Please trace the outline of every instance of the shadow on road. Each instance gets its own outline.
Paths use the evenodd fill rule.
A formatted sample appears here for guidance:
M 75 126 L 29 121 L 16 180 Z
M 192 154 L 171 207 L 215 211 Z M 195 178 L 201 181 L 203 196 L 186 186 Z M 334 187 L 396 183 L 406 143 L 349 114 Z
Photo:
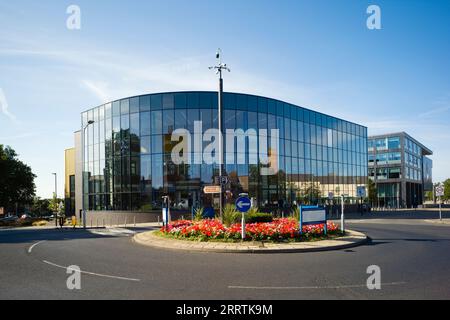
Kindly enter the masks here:
M 50 229 L 16 230 L 18 229 L 10 230 L 4 230 L 0 231 L 0 244 L 28 243 L 45 240 L 48 241 L 65 241 L 85 239 L 99 239 L 123 237 L 132 235 L 132 233 L 128 233 L 112 232 L 108 229 L 104 228 L 93 228 L 88 230 L 67 228 L 63 229 L 58 229 Z M 154 227 L 147 227 L 143 228 L 137 227 L 131 227 L 129 228 L 119 228 L 125 231 L 143 232 L 155 229 Z

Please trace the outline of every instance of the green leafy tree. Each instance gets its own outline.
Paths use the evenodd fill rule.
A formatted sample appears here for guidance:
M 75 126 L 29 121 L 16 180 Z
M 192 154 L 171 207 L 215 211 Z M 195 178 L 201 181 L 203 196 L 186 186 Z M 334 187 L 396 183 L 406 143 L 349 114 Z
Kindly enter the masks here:
M 448 180 L 445 180 L 443 184 L 444 184 L 444 197 L 443 195 L 442 200 L 447 201 L 449 201 L 450 199 L 450 179 L 446 179 Z
M 368 199 L 370 203 L 370 204 L 374 205 L 377 201 L 377 188 L 375 183 L 370 179 L 368 179 L 367 188 L 368 192 L 367 193 Z
M 16 204 L 21 207 L 32 204 L 35 193 L 35 187 L 34 178 L 36 177 L 32 172 L 31 168 L 18 159 L 18 155 L 11 147 L 2 145 L 0 143 L 0 206 L 5 207 L 7 211 L 12 210 L 16 207 Z
M 52 211 L 50 209 L 49 211 L 50 201 L 49 199 L 42 199 L 38 197 L 36 197 L 33 199 L 33 203 L 31 209 L 31 213 L 35 216 L 40 217 L 48 214 L 48 213 Z

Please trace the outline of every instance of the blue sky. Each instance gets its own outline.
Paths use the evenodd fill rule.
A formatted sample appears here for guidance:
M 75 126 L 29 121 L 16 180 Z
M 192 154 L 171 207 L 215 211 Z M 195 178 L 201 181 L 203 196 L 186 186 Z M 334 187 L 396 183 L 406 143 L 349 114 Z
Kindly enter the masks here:
M 404 130 L 434 151 L 434 181 L 450 178 L 450 23 L 450 1 L 378 1 L 334 1 L 279 1 L 247 0 L 207 1 L 203 0 L 179 1 L 108 1 L 104 0 L 88 1 L 0 1 L 0 98 L 4 97 L 0 114 L 0 143 L 12 146 L 37 175 L 37 195 L 50 198 L 54 188 L 52 172 L 58 172 L 58 186 L 60 197 L 63 189 L 64 149 L 73 146 L 73 132 L 78 128 L 81 111 L 110 100 L 126 96 L 161 91 L 190 90 L 216 90 L 216 76 L 206 68 L 215 63 L 214 56 L 217 47 L 222 47 L 224 59 L 233 70 L 225 77 L 225 90 L 258 94 L 277 98 L 368 126 L 370 135 Z M 370 30 L 366 28 L 367 8 L 371 3 L 381 7 L 382 30 Z M 77 4 L 81 10 L 81 30 L 66 29 L 67 6 Z

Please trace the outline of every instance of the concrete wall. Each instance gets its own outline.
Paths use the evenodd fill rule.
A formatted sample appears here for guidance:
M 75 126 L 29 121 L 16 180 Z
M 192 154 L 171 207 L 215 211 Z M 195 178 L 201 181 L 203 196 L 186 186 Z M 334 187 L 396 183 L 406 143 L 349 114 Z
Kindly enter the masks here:
M 86 222 L 88 227 L 92 226 L 94 227 L 98 226 L 123 225 L 126 223 L 128 225 L 133 224 L 134 222 L 138 223 L 157 222 L 162 220 L 162 211 L 155 211 L 147 213 L 137 212 L 109 211 L 86 211 Z M 173 211 L 175 212 L 171 212 L 171 216 L 172 220 L 176 220 L 181 218 L 182 215 L 185 218 L 190 218 L 188 213 L 177 212 Z

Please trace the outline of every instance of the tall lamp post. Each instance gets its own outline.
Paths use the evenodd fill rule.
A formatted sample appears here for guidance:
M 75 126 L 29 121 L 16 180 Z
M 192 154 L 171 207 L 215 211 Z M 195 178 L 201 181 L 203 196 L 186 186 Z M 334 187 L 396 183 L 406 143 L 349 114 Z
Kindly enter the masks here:
M 56 205 L 57 201 L 57 173 L 52 173 L 53 176 L 54 174 L 55 180 L 55 193 L 54 191 L 55 205 Z M 58 227 L 58 214 L 57 209 L 58 211 L 57 206 L 55 209 L 55 226 Z
M 231 71 L 226 64 L 222 63 L 221 58 L 221 54 L 222 52 L 220 48 L 219 48 L 216 54 L 217 64 L 216 66 L 209 67 L 210 70 L 215 70 L 217 75 L 219 75 L 219 80 L 218 103 L 218 109 L 219 143 L 219 180 L 221 189 L 220 196 L 220 201 L 219 206 L 220 216 L 222 219 L 223 193 L 222 177 L 223 171 L 223 132 L 222 128 L 223 124 L 223 115 L 222 111 L 223 99 L 223 84 L 222 71 L 226 70 L 226 71 L 230 72 Z
M 89 125 L 93 124 L 94 122 L 93 120 L 89 120 L 85 126 L 83 127 L 82 138 L 82 161 L 81 159 L 82 167 L 82 175 L 81 179 L 82 189 L 82 214 L 83 226 L 84 230 L 86 227 L 86 210 L 85 206 L 84 185 L 84 180 L 85 170 L 84 172 L 85 166 L 85 138 L 84 140 L 86 129 L 87 129 Z

